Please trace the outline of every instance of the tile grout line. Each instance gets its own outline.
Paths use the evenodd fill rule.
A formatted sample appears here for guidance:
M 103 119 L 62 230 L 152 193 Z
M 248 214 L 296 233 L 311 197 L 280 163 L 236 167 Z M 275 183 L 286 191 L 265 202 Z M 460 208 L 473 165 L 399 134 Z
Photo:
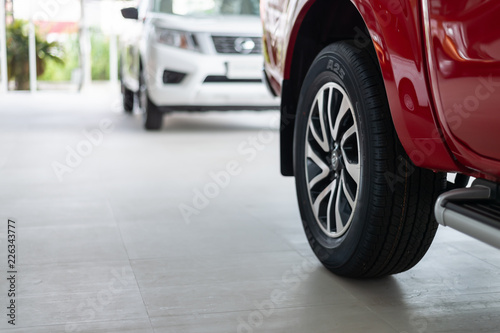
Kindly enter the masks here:
M 153 332 L 155 332 L 155 330 L 152 324 L 151 318 L 147 305 L 146 305 L 143 293 L 137 279 L 136 273 L 134 269 L 125 243 L 123 239 L 122 230 L 121 232 L 120 224 L 117 218 L 113 208 L 109 200 L 108 196 L 107 195 L 106 201 L 109 208 L 113 217 L 113 219 L 116 223 L 117 228 L 120 235 L 120 238 L 122 242 L 122 244 L 127 255 L 129 265 L 131 269 L 134 276 L 134 279 L 142 300 L 144 308 L 146 312 L 150 327 Z

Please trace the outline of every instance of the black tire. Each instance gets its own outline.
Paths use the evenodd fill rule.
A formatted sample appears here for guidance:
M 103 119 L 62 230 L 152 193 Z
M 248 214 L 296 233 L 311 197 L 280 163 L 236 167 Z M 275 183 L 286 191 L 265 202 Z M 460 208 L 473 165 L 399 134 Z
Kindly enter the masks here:
M 157 130 L 161 129 L 163 122 L 163 114 L 161 110 L 151 101 L 149 97 L 148 92 L 146 81 L 144 77 L 144 73 L 141 69 L 139 82 L 140 84 L 139 96 L 140 106 L 143 114 L 143 118 L 144 128 L 148 130 Z
M 134 93 L 130 90 L 125 87 L 122 82 L 121 88 L 122 92 L 122 100 L 123 108 L 126 113 L 132 113 L 134 108 Z
M 314 61 L 303 83 L 298 104 L 294 146 L 294 163 L 297 193 L 304 229 L 311 247 L 321 262 L 331 271 L 342 276 L 360 278 L 380 277 L 405 271 L 417 264 L 429 248 L 438 227 L 433 214 L 433 206 L 437 197 L 445 188 L 446 180 L 445 175 L 416 167 L 411 162 L 397 137 L 392 120 L 381 74 L 371 52 L 365 49 L 359 49 L 351 42 L 337 42 L 325 48 Z

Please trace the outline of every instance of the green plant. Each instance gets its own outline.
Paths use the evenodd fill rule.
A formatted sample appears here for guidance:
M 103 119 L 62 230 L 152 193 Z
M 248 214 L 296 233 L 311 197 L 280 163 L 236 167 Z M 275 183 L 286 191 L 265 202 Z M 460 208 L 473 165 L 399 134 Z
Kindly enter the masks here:
M 71 81 L 73 71 L 80 66 L 79 57 L 80 59 L 79 50 L 79 39 L 77 33 L 71 36 L 64 42 L 61 45 L 64 54 L 62 58 L 64 63 L 50 59 L 47 60 L 45 70 L 43 74 L 39 78 L 40 81 L 58 82 L 66 82 Z
M 27 22 L 22 20 L 16 20 L 6 28 L 7 39 L 7 51 L 8 73 L 9 81 L 14 79 L 17 90 L 29 90 L 29 30 Z M 37 76 L 42 75 L 46 68 L 47 61 L 51 60 L 61 64 L 63 63 L 62 57 L 63 53 L 60 45 L 56 42 L 48 42 L 37 33 L 35 34 L 36 46 L 36 54 Z
M 109 37 L 105 36 L 99 31 L 92 31 L 91 36 L 91 43 L 92 73 L 92 80 L 108 80 L 110 76 L 109 59 L 110 56 L 109 51 Z

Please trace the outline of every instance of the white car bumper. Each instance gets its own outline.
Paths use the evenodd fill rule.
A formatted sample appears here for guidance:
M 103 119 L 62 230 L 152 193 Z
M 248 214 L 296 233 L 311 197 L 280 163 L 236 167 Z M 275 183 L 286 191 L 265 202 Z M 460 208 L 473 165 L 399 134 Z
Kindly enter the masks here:
M 156 44 L 149 51 L 149 61 L 146 65 L 146 77 L 150 99 L 158 106 L 174 110 L 179 109 L 221 109 L 259 109 L 279 106 L 279 98 L 271 96 L 262 80 L 262 71 L 263 57 L 259 55 L 244 55 L 204 54 Z M 185 74 L 180 83 L 169 83 L 164 81 L 165 71 Z

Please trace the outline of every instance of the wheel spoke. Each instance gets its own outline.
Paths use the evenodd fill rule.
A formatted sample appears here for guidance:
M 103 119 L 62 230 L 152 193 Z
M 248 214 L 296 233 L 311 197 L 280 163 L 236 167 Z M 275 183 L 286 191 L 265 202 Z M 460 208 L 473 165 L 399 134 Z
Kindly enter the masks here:
M 316 199 L 316 200 L 313 205 L 313 211 L 315 215 L 315 216 L 319 216 L 319 212 L 320 206 L 322 202 L 326 197 L 332 190 L 332 189 L 335 185 L 337 181 L 338 180 L 335 180 L 327 186 L 325 188 L 318 196 Z
M 309 143 L 308 146 L 307 157 L 308 157 L 321 169 L 321 173 L 317 175 L 311 180 L 309 182 L 309 189 L 311 189 L 319 182 L 324 179 L 329 175 L 330 171 L 329 167 L 328 166 L 314 151 L 311 147 Z
M 348 130 L 346 130 L 342 138 L 342 139 L 341 143 L 343 147 L 343 145 L 347 140 L 348 139 L 353 135 L 357 133 L 357 130 L 356 125 L 352 125 Z
M 333 92 L 333 88 L 329 86 L 328 93 L 327 113 L 327 122 L 328 122 L 327 126 L 329 134 L 329 137 L 332 138 L 333 129 L 332 106 Z
M 338 181 L 339 180 L 335 179 L 334 184 L 332 182 L 332 193 L 329 199 L 327 210 L 327 231 L 330 232 L 331 232 L 331 227 L 332 209 L 336 197 L 336 193 L 338 190 Z
M 351 197 L 351 195 L 347 189 L 345 180 L 345 176 L 343 172 L 341 178 L 342 179 L 341 184 L 342 182 L 342 191 L 343 191 L 346 198 L 351 208 L 354 208 L 354 199 L 356 198 Z
M 357 130 L 356 125 L 352 125 L 345 133 L 342 138 L 341 145 L 342 149 L 342 153 L 345 166 L 345 168 L 349 174 L 356 184 L 359 184 L 360 175 L 359 152 L 358 148 L 358 154 L 357 163 L 351 162 L 345 151 L 344 146 L 347 140 L 352 136 L 357 134 Z M 359 147 L 358 139 L 356 135 L 356 143 Z
M 320 129 L 321 133 L 318 134 L 313 122 L 310 123 L 310 129 L 313 136 L 316 141 L 319 145 L 325 152 L 329 152 L 328 135 L 325 128 L 324 113 L 324 97 L 322 89 L 318 94 L 315 102 L 312 107 L 312 113 L 314 110 L 314 106 L 317 105 L 318 109 L 318 115 L 320 123 Z
M 335 123 L 331 131 L 334 141 L 338 141 L 340 125 L 342 120 L 350 108 L 350 104 L 347 97 L 346 96 L 342 94 L 342 102 L 335 120 Z
M 357 185 L 359 184 L 360 172 L 360 167 L 359 163 L 356 164 L 348 162 L 346 159 L 344 159 L 345 163 L 345 168 L 351 177 Z
M 339 189 L 344 186 L 343 182 L 344 183 L 343 179 L 340 179 L 340 182 L 338 188 L 336 197 L 335 210 L 336 230 L 337 234 L 343 230 L 344 226 L 341 216 L 340 211 L 340 198 L 342 191 Z

